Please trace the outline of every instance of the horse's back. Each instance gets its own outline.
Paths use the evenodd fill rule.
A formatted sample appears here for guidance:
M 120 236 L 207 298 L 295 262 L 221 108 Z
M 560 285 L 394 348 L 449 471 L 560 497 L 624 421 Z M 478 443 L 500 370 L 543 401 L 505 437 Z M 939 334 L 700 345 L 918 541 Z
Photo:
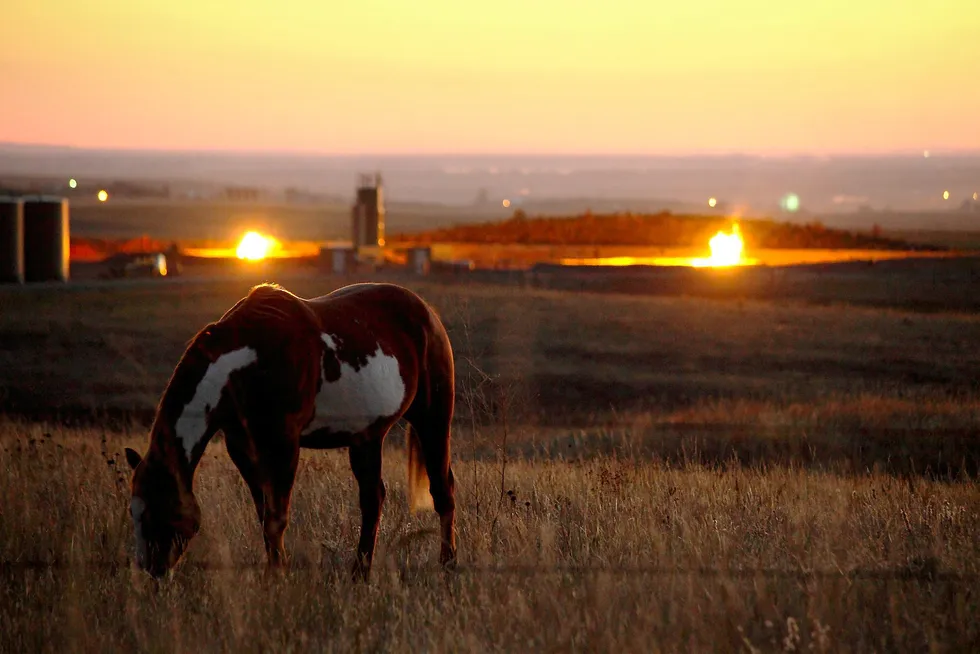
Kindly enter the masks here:
M 328 294 L 308 300 L 309 305 L 326 325 L 351 320 L 362 326 L 378 327 L 382 324 L 414 332 L 420 328 L 431 330 L 437 333 L 444 333 L 444 327 L 433 309 L 419 295 L 404 287 L 389 283 L 358 283 L 342 287 Z

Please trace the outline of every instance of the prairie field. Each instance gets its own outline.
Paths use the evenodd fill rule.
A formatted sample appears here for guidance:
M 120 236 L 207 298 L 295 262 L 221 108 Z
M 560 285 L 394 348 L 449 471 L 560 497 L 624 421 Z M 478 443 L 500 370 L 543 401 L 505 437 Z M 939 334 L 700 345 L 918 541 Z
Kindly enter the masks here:
M 408 513 L 402 433 L 393 430 L 386 444 L 384 474 L 388 489 L 375 568 L 369 585 L 348 580 L 360 523 L 355 486 L 345 452 L 303 452 L 286 544 L 292 562 L 285 572 L 268 573 L 251 499 L 218 438 L 211 444 L 195 481 L 204 525 L 173 577 L 158 584 L 133 569 L 125 445 L 144 451 L 154 407 L 187 340 L 208 321 L 216 319 L 258 280 L 234 280 L 0 289 L 0 631 L 0 651 L 407 651 L 976 651 L 980 645 L 980 487 L 980 314 L 850 305 L 579 293 L 419 281 L 406 282 L 434 305 L 447 324 L 456 354 L 458 380 L 452 456 L 457 482 L 459 569 L 444 573 L 437 565 L 436 515 Z M 319 295 L 342 284 L 336 277 L 277 279 L 301 296 Z

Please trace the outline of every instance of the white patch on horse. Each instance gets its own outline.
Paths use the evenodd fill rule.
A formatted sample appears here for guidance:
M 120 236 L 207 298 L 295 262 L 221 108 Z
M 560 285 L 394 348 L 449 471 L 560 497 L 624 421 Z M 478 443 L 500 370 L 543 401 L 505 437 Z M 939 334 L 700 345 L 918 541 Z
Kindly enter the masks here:
M 135 550 L 137 563 L 141 567 L 145 567 L 147 563 L 147 548 L 145 539 L 142 528 L 142 517 L 147 505 L 141 498 L 134 496 L 131 500 L 131 513 L 134 527 L 135 539 Z
M 250 347 L 245 347 L 222 354 L 212 363 L 199 383 L 192 399 L 184 408 L 176 423 L 175 428 L 178 438 L 182 441 L 188 462 L 190 461 L 193 450 L 202 438 L 207 430 L 209 413 L 218 405 L 224 387 L 232 373 L 254 363 L 258 359 L 255 350 Z
M 315 416 L 304 431 L 303 435 L 325 428 L 335 433 L 360 433 L 378 419 L 395 416 L 400 410 L 405 397 L 405 388 L 397 358 L 384 354 L 379 344 L 374 354 L 367 356 L 367 363 L 356 370 L 350 364 L 340 361 L 340 378 L 333 381 L 326 381 L 321 363 L 321 387 L 316 397 Z M 321 338 L 330 351 L 337 352 L 336 340 L 330 334 L 322 334 Z

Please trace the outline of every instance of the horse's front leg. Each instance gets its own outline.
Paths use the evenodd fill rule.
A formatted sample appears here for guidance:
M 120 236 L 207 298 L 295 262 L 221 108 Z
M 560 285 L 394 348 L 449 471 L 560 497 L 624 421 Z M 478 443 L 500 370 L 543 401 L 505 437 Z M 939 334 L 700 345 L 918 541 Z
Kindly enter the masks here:
M 382 508 L 385 499 L 386 491 L 381 475 L 382 465 L 381 450 L 383 436 L 349 448 L 350 463 L 359 487 L 359 500 L 362 517 L 361 532 L 352 573 L 355 580 L 368 580 L 375 550 Z
M 249 490 L 254 502 L 258 520 L 262 527 L 269 567 L 278 567 L 285 563 L 284 533 L 288 524 L 289 500 L 298 461 L 298 447 L 289 449 L 285 452 L 260 452 L 248 434 L 242 428 L 231 426 L 226 429 L 226 446 L 230 457 L 238 469 Z

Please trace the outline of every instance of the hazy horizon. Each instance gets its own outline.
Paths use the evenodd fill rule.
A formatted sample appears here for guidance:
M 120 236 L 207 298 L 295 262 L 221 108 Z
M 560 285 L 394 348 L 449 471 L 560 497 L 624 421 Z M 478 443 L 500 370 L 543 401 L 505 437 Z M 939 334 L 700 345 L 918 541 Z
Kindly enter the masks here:
M 135 154 L 240 156 L 244 157 L 353 158 L 375 157 L 432 159 L 437 158 L 476 158 L 499 157 L 528 158 L 572 158 L 593 159 L 616 158 L 657 159 L 714 159 L 737 158 L 786 159 L 917 159 L 927 152 L 930 158 L 961 158 L 980 157 L 980 146 L 956 149 L 907 149 L 852 151 L 787 150 L 757 151 L 750 150 L 630 151 L 518 151 L 514 150 L 486 151 L 448 150 L 444 151 L 398 150 L 367 150 L 335 151 L 306 149 L 190 148 L 118 146 L 108 147 L 83 146 L 52 142 L 0 141 L 0 149 L 15 150 L 62 150 L 66 151 Z
M 325 194 L 342 203 L 351 199 L 359 173 L 381 171 L 389 201 L 501 209 L 503 199 L 514 209 L 525 206 L 531 211 L 574 212 L 590 207 L 600 211 L 707 211 L 709 198 L 716 198 L 717 210 L 749 215 L 782 215 L 786 220 L 805 219 L 807 215 L 837 215 L 848 222 L 871 223 L 879 219 L 866 211 L 919 211 L 948 213 L 942 224 L 962 229 L 978 229 L 980 217 L 975 209 L 965 214 L 957 210 L 980 192 L 980 154 L 921 153 L 896 156 L 846 156 L 766 157 L 747 155 L 713 156 L 434 154 L 412 155 L 342 155 L 114 150 L 0 145 L 0 177 L 32 176 L 59 179 L 78 178 L 81 188 L 127 180 L 199 185 L 249 185 L 282 193 L 287 187 Z M 780 208 L 788 193 L 798 196 L 800 209 L 795 217 Z

